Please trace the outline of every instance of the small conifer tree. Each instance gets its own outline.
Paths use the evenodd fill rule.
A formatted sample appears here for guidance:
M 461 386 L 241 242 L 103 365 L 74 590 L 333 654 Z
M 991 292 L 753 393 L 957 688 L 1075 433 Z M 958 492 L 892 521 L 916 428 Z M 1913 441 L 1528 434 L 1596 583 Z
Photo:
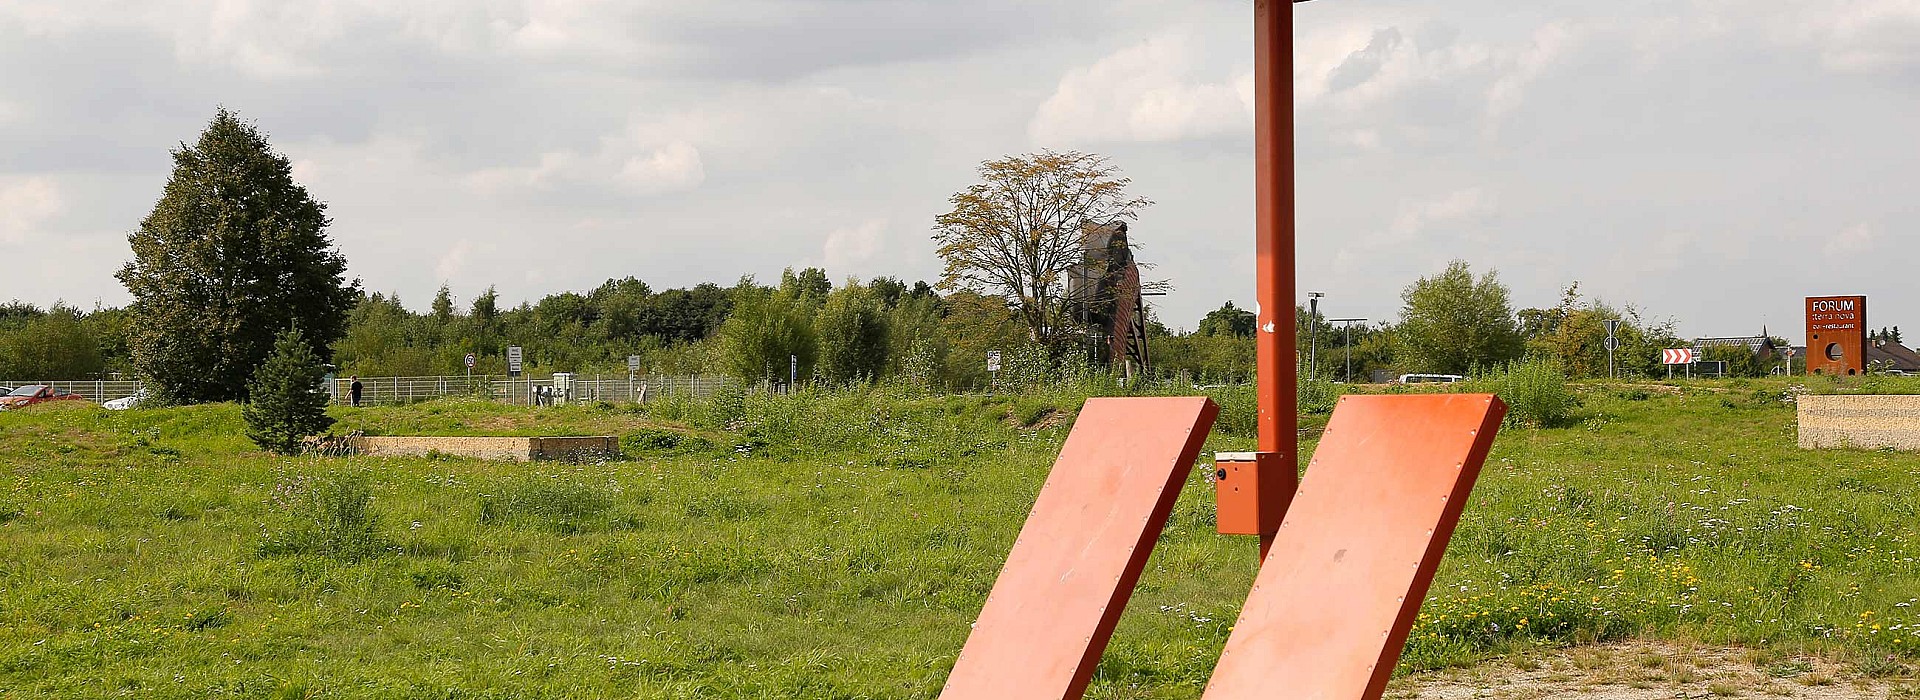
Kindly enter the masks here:
M 326 430 L 335 422 L 325 411 L 330 397 L 320 389 L 327 370 L 297 328 L 289 328 L 277 337 L 272 355 L 255 371 L 249 387 L 250 399 L 242 410 L 249 438 L 262 448 L 283 455 L 297 454 L 303 439 Z

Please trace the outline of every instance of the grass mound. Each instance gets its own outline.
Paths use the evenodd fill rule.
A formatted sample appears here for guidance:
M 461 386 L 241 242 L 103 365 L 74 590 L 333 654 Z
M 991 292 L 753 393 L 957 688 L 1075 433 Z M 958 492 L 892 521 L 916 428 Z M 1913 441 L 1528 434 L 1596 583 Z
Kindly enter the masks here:
M 429 434 L 621 434 L 628 461 L 518 464 L 470 460 L 273 458 L 247 444 L 231 405 L 115 412 L 80 407 L 0 413 L 0 688 L 24 697 L 647 697 L 934 698 L 1047 472 L 1082 398 L 1071 393 L 942 397 L 884 387 L 870 391 L 724 395 L 719 401 L 527 409 L 469 402 L 336 411 L 344 426 Z M 1790 381 L 1695 382 L 1571 385 L 1580 407 L 1564 421 L 1503 429 L 1407 648 L 1402 670 L 1438 668 L 1531 649 L 1630 637 L 1820 652 L 1893 674 L 1920 661 L 1919 454 L 1796 449 Z M 1197 697 L 1252 581 L 1253 542 L 1216 535 L 1205 468 L 1190 479 L 1095 680 L 1092 697 Z M 1252 392 L 1212 389 L 1224 411 L 1206 452 L 1252 448 Z

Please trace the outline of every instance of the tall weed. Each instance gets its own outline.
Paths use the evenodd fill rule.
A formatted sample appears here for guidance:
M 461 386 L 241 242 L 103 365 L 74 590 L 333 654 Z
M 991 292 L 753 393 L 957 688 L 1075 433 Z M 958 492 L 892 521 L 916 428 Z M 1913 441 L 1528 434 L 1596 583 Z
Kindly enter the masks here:
M 388 541 L 381 532 L 379 515 L 373 511 L 369 476 L 361 472 L 318 476 L 299 475 L 281 478 L 273 490 L 272 505 L 279 514 L 279 524 L 269 529 L 258 550 L 262 557 L 312 555 L 353 562 L 376 556 L 387 549 Z
M 563 533 L 576 533 L 587 529 L 613 504 L 613 497 L 603 489 L 575 482 L 545 478 L 532 477 L 506 483 L 480 496 L 478 518 L 480 523 L 488 525 L 530 525 Z
M 1569 424 L 1579 403 L 1571 389 L 1566 375 L 1553 362 L 1540 358 L 1533 358 L 1508 364 L 1471 381 L 1457 385 L 1460 390 L 1493 393 L 1499 396 L 1509 407 L 1507 422 L 1512 425 L 1552 428 Z

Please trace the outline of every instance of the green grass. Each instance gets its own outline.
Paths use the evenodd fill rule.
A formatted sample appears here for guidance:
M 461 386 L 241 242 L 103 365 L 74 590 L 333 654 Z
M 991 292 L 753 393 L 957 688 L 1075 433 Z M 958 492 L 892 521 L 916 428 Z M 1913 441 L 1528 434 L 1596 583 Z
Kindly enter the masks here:
M 530 410 L 464 402 L 337 412 L 342 427 L 397 434 L 619 434 L 634 460 L 601 464 L 508 464 L 456 459 L 271 458 L 241 438 L 237 409 L 221 406 L 122 412 L 63 406 L 0 414 L 0 649 L 0 697 L 759 698 L 934 698 L 1063 439 L 1078 398 L 1073 388 L 1017 397 L 926 397 L 903 391 L 728 396 L 711 404 L 661 402 L 644 414 L 609 405 Z M 1835 654 L 1867 665 L 1920 659 L 1920 454 L 1797 450 L 1791 406 L 1777 400 L 1789 381 L 1583 387 L 1567 428 L 1503 430 L 1407 651 L 1404 671 L 1457 665 L 1533 647 L 1642 636 Z M 1196 469 L 1102 664 L 1090 698 L 1196 698 L 1252 582 L 1255 543 L 1214 534 L 1210 488 Z M 1211 451 L 1250 448 L 1251 399 L 1229 389 Z

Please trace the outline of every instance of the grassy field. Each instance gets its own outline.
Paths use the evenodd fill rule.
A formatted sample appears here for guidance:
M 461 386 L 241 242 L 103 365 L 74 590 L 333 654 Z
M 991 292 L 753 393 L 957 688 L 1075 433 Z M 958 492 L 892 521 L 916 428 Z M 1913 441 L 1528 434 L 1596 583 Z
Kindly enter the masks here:
M 926 397 L 888 391 L 721 397 L 713 402 L 531 409 L 459 402 L 337 412 L 342 428 L 389 434 L 622 434 L 630 462 L 512 465 L 457 459 L 274 458 L 242 439 L 234 406 L 116 412 L 62 405 L 0 415 L 0 697 L 759 698 L 929 698 L 935 696 L 1067 429 L 1079 396 L 1062 389 L 1049 395 Z M 1532 648 L 1636 637 L 1751 646 L 1754 664 L 1808 651 L 1842 659 L 1869 675 L 1901 674 L 1920 654 L 1920 454 L 1797 450 L 1787 381 L 1582 386 L 1580 407 L 1566 428 L 1507 428 L 1498 441 L 1401 665 L 1406 672 L 1445 667 Z M 1254 542 L 1215 535 L 1204 468 L 1193 475 L 1089 694 L 1097 698 L 1197 698 L 1254 575 Z M 1251 398 L 1229 391 L 1209 451 L 1250 448 Z

